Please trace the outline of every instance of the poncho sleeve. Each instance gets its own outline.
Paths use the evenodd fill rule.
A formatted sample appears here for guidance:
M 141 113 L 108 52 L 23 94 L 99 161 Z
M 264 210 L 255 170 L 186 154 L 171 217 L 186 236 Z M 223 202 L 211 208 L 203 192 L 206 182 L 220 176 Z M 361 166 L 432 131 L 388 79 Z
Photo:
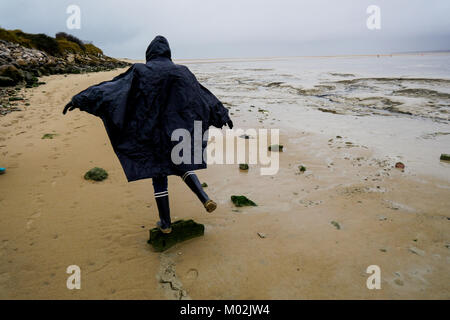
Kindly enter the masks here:
M 135 66 L 133 65 L 125 72 L 108 81 L 103 82 L 92 86 L 79 93 L 72 98 L 72 104 L 81 110 L 99 117 L 112 123 L 119 129 L 123 128 L 127 107 L 127 102 L 133 87 L 133 83 L 135 76 Z
M 212 94 L 209 90 L 199 83 L 202 91 L 207 98 L 208 103 L 210 108 L 210 125 L 213 125 L 214 127 L 221 128 L 230 120 L 228 113 L 228 109 L 223 106 L 223 105 L 214 94 Z

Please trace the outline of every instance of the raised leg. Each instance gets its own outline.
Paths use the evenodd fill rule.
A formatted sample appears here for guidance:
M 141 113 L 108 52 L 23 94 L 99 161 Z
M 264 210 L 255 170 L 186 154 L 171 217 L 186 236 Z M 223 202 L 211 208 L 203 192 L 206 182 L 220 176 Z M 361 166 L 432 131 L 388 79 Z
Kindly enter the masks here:
M 188 171 L 181 175 L 182 179 L 195 194 L 202 203 L 208 212 L 212 212 L 216 209 L 217 205 L 214 201 L 210 200 L 208 196 L 201 185 L 201 184 L 196 174 L 192 171 Z

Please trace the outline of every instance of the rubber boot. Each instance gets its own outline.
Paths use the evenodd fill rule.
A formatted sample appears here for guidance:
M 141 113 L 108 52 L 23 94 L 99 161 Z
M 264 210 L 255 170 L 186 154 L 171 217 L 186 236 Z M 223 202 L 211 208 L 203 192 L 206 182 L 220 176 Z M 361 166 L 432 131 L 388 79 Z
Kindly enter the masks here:
M 201 184 L 196 174 L 192 171 L 188 171 L 181 177 L 191 190 L 195 193 L 198 198 L 202 203 L 207 211 L 207 212 L 211 212 L 215 210 L 217 207 L 217 205 L 214 201 L 210 200 L 208 196 L 201 185 Z
M 170 210 L 169 203 L 169 199 L 167 191 L 156 194 L 155 195 L 155 199 L 157 204 L 160 220 L 157 224 L 157 227 L 164 233 L 169 233 L 172 231 L 171 226 Z

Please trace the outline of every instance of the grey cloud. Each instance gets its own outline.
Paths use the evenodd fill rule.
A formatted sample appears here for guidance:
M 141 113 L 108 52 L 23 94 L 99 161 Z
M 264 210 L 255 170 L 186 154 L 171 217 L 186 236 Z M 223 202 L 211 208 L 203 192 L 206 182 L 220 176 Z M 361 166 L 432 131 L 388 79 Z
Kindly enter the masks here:
M 249 0 L 245 1 L 201 0 L 132 1 L 98 0 L 61 1 L 45 0 L 40 1 L 24 0 L 4 1 L 0 2 L 0 25 L 11 30 L 18 28 L 28 32 L 54 34 L 59 31 L 69 32 L 84 40 L 90 40 L 103 49 L 106 54 L 117 57 L 142 58 L 148 44 L 155 35 L 161 34 L 169 38 L 175 58 L 198 58 L 256 56 L 367 53 L 383 53 L 397 51 L 450 49 L 450 1 L 446 0 L 339 0 L 320 0 L 310 1 L 288 0 Z M 71 4 L 79 5 L 82 13 L 82 28 L 78 30 L 66 30 L 66 7 Z M 366 26 L 366 9 L 371 3 L 381 7 L 381 30 L 368 30 Z

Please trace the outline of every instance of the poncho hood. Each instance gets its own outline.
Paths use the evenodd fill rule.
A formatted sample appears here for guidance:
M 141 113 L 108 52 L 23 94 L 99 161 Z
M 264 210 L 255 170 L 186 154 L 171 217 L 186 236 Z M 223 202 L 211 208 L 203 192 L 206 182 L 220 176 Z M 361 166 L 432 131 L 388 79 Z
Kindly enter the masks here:
M 152 41 L 148 47 L 146 51 L 146 60 L 147 62 L 153 59 L 160 57 L 165 57 L 171 59 L 171 50 L 168 42 L 166 38 L 162 36 L 156 36 Z

